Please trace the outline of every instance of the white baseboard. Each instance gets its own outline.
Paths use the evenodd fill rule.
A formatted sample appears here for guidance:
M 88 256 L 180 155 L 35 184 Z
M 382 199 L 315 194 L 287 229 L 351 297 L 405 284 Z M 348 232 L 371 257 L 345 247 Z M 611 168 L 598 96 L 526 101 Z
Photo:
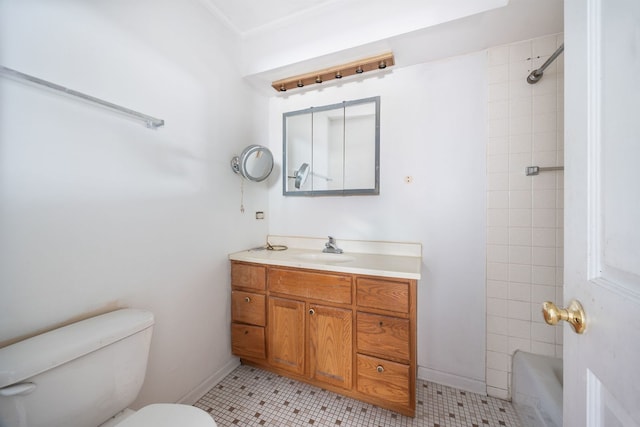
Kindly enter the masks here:
M 223 367 L 199 384 L 196 388 L 180 399 L 177 403 L 192 405 L 195 403 L 211 389 L 230 373 L 240 365 L 240 360 L 234 356 Z
M 483 395 L 486 395 L 486 384 L 484 381 L 476 380 L 452 374 L 434 370 L 424 367 L 418 366 L 418 378 L 424 380 L 451 387 Z

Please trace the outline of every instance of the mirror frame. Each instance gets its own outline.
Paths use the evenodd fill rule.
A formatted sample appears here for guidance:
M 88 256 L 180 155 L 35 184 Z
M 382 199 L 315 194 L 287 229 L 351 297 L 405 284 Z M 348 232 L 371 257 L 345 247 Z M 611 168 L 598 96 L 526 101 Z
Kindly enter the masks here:
M 235 173 L 250 181 L 257 182 L 261 182 L 268 178 L 272 171 L 274 166 L 273 156 L 270 150 L 266 147 L 259 145 L 250 145 L 244 149 L 240 156 L 233 157 L 231 161 L 231 167 Z M 250 159 L 252 154 L 257 152 L 261 152 L 262 154 L 267 156 L 270 163 L 268 170 L 264 175 L 254 176 L 248 172 L 247 163 Z
M 283 113 L 283 196 L 343 196 L 366 195 L 379 195 L 380 177 L 380 96 L 376 96 L 357 100 L 345 101 L 339 103 L 327 105 L 319 107 L 311 107 L 306 109 L 288 112 Z M 357 189 L 359 188 L 336 190 L 316 190 L 296 191 L 288 190 L 288 183 L 290 179 L 298 179 L 294 176 L 292 177 L 288 175 L 287 152 L 287 119 L 290 117 L 317 112 L 339 109 L 344 109 L 350 106 L 356 105 L 374 102 L 375 109 L 375 187 L 371 188 Z

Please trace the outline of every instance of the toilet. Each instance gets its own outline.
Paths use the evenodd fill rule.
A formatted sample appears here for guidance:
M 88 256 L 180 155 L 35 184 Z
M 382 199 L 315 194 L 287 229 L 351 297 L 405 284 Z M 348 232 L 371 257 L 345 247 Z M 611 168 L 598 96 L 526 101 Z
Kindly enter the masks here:
M 147 311 L 132 309 L 121 309 L 72 324 L 25 340 L 0 349 L 0 427 L 11 427 L 217 427 L 209 414 L 193 406 L 177 404 L 152 404 L 135 411 L 127 408 L 136 398 L 143 384 L 154 322 L 153 314 Z

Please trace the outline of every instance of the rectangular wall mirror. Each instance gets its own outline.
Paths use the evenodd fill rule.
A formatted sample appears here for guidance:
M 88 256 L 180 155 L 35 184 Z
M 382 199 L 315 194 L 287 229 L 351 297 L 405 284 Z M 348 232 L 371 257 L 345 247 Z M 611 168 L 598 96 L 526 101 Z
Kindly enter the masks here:
M 379 147 L 380 97 L 374 97 L 283 113 L 283 195 L 291 196 L 379 195 L 379 165 L 380 151 Z

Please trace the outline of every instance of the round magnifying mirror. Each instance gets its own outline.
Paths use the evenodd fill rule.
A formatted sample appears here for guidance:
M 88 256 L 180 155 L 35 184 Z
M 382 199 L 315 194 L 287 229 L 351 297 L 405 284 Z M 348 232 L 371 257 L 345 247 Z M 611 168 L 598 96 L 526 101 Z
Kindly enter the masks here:
M 274 165 L 272 154 L 268 148 L 260 145 L 250 145 L 240 155 L 233 158 L 231 162 L 231 166 L 235 173 L 238 173 L 245 178 L 251 181 L 259 182 L 265 180 L 270 174 Z

